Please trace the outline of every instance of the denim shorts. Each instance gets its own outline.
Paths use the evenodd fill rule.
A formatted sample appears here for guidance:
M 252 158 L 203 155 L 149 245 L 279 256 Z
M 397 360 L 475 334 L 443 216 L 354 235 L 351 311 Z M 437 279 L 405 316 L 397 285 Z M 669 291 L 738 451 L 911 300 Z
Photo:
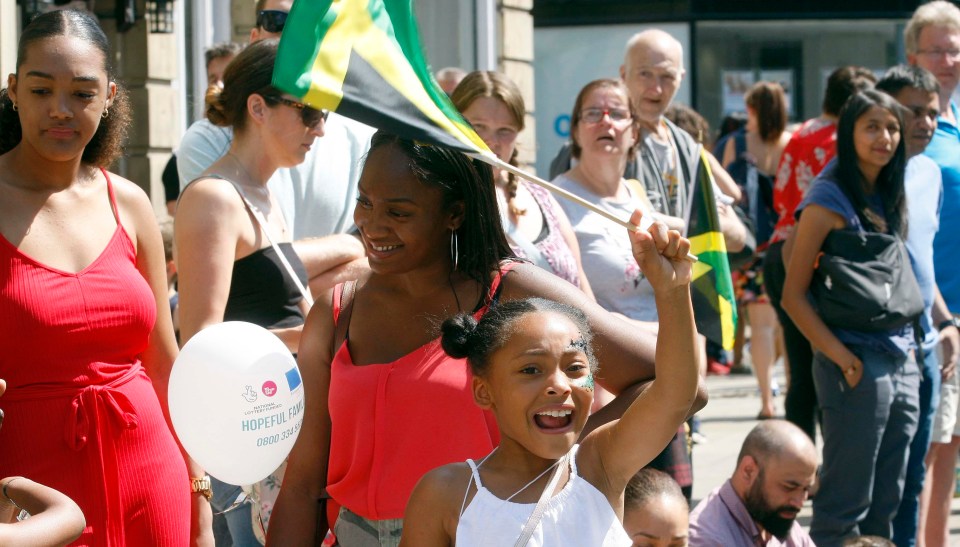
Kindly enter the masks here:
M 403 519 L 370 520 L 356 514 L 344 507 L 340 507 L 338 518 L 333 530 L 337 540 L 337 545 L 343 547 L 398 547 L 401 535 Z

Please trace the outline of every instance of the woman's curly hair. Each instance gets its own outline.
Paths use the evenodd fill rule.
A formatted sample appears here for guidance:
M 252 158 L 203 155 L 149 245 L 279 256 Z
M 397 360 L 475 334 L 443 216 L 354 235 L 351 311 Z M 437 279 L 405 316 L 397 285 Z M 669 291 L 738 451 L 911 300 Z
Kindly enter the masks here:
M 94 16 L 84 11 L 66 9 L 49 12 L 39 15 L 24 28 L 18 45 L 17 74 L 26 57 L 30 45 L 41 40 L 66 35 L 76 37 L 94 46 L 102 53 L 108 81 L 116 82 L 117 92 L 106 117 L 101 119 L 97 130 L 85 148 L 81 158 L 84 163 L 101 167 L 108 167 L 122 155 L 131 119 L 129 98 L 123 86 L 115 79 L 113 70 L 110 64 L 111 54 L 108 40 Z M 15 109 L 6 88 L 0 91 L 0 154 L 4 154 L 18 145 L 23 137 L 19 114 Z

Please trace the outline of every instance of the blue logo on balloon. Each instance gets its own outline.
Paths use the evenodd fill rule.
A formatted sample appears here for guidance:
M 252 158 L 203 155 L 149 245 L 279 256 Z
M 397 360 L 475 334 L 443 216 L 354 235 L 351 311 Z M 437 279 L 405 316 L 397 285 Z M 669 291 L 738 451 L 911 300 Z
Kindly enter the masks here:
M 571 118 L 569 114 L 563 114 L 555 117 L 554 127 L 555 133 L 559 136 L 565 138 L 569 137 L 570 133 L 570 126 Z
M 285 374 L 289 389 L 292 392 L 301 385 L 302 381 L 298 369 L 295 367 L 287 371 Z

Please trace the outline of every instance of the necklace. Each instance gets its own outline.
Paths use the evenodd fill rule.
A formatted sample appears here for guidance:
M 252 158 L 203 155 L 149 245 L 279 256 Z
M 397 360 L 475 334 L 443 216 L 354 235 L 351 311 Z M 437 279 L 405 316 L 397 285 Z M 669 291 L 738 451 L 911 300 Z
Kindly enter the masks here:
M 242 185 L 234 183 L 242 194 L 243 190 L 239 187 L 256 191 L 256 193 L 261 195 L 263 200 L 264 198 L 269 206 L 270 204 L 270 194 L 267 186 Z M 226 155 L 230 157 L 247 179 L 248 182 L 255 182 L 255 180 L 237 156 L 232 153 L 232 151 L 228 151 Z M 280 217 L 279 228 L 282 234 L 286 234 L 287 230 L 286 222 L 281 213 Z M 246 199 L 250 206 L 255 208 L 266 218 L 267 216 L 262 208 Z
M 538 475 L 527 483 L 513 494 L 504 500 L 508 502 L 535 483 L 559 464 L 567 458 L 562 457 L 546 468 Z M 478 471 L 481 465 L 495 453 L 499 446 L 498 446 L 477 465 Z
M 230 157 L 247 180 L 248 183 L 254 183 L 256 181 L 249 171 L 240 160 L 232 151 L 228 151 L 226 155 Z M 253 188 L 263 193 L 266 193 L 266 187 L 264 186 L 257 187 L 249 185 L 243 185 L 246 187 Z

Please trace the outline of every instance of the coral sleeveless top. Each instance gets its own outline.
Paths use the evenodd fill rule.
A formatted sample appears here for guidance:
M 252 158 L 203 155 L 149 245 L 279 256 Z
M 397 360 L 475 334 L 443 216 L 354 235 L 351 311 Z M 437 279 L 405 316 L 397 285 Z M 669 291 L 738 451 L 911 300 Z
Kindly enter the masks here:
M 435 339 L 391 363 L 354 366 L 346 341 L 340 346 L 332 361 L 329 394 L 329 411 L 332 424 L 327 491 L 338 504 L 365 518 L 376 520 L 402 518 L 407 501 L 415 485 L 425 473 L 439 466 L 485 455 L 499 443 L 499 432 L 494 415 L 481 409 L 474 403 L 471 387 L 472 376 L 465 359 L 454 359 L 443 352 L 439 339 Z M 502 279 L 516 264 L 511 262 L 503 264 L 491 285 L 485 302 L 496 303 Z M 338 319 L 341 286 L 336 287 L 334 317 Z M 479 319 L 488 309 L 488 303 L 473 314 Z
M 106 172 L 108 193 L 117 226 L 105 250 L 88 266 L 75 274 L 44 265 L 21 252 L 0 235 L 0 378 L 7 380 L 7 392 L 0 400 L 5 416 L 0 433 L 0 476 L 22 475 L 63 492 L 77 502 L 86 517 L 87 528 L 74 545 L 186 545 L 190 527 L 190 498 L 186 466 L 163 417 L 158 398 L 140 360 L 157 317 L 156 300 L 150 287 L 136 267 L 136 248 L 119 221 L 112 185 Z

